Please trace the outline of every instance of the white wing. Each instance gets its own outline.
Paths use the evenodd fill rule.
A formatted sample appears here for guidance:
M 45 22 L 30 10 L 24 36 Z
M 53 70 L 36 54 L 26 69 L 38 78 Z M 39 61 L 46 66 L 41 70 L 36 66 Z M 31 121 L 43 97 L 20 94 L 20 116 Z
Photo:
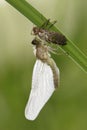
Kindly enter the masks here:
M 42 62 L 41 60 L 37 60 L 34 67 L 32 81 L 32 87 L 29 98 L 27 105 L 25 109 L 25 117 L 29 120 L 34 120 L 38 115 L 40 111 L 45 104 L 51 96 L 55 89 L 54 85 L 53 74 L 52 70 L 49 65 L 46 65 L 48 64 Z

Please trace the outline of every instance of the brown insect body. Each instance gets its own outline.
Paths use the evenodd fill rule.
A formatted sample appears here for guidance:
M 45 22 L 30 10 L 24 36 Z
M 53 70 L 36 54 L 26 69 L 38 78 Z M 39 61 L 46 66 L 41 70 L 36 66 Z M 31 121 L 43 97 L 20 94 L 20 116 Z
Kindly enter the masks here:
M 32 44 L 36 46 L 35 49 L 36 47 L 36 57 L 42 61 L 44 62 L 48 62 L 47 61 L 49 57 L 48 48 L 47 46 L 42 44 L 42 42 L 38 39 L 35 38 L 32 42 Z
M 42 28 L 34 27 L 33 30 L 34 35 L 38 35 L 40 39 L 41 39 L 49 43 L 52 43 L 60 45 L 66 45 L 66 42 L 67 40 L 65 36 L 57 32 L 54 32 L 43 29 Z
M 49 55 L 48 47 L 47 46 L 42 44 L 42 42 L 38 39 L 35 38 L 32 42 L 33 45 L 36 46 L 36 57 L 42 61 L 43 62 L 48 64 L 51 68 L 53 72 L 54 82 L 55 87 L 56 89 L 59 85 L 60 76 L 59 75 L 59 71 L 57 66 L 54 60 L 52 59 L 50 53 Z

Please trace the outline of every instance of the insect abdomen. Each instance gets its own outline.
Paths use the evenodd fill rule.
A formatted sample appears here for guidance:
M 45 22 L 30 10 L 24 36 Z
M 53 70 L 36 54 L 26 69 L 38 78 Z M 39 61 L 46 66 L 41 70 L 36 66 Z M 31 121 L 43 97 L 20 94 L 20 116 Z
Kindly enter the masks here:
M 58 88 L 60 80 L 60 75 L 58 67 L 57 68 L 56 64 L 52 58 L 48 58 L 47 63 L 51 68 L 53 73 L 54 83 L 55 88 Z
M 61 34 L 57 33 L 54 33 L 54 34 L 50 36 L 51 40 L 51 42 L 52 42 L 59 45 L 66 45 L 67 43 L 66 42 L 67 40 L 65 36 Z

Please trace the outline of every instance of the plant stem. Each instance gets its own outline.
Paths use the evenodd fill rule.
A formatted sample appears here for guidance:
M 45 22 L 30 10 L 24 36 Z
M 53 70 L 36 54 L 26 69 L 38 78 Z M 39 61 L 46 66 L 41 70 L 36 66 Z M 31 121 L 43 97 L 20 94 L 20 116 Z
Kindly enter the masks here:
M 24 0 L 5 0 L 14 7 L 22 14 L 26 17 L 32 22 L 36 25 L 39 26 L 41 26 L 43 23 L 43 21 L 46 21 L 46 18 L 38 11 L 27 2 Z M 67 45 L 60 47 L 63 51 L 69 54 L 68 56 L 75 62 L 81 67 L 79 68 L 82 68 L 86 73 L 87 71 L 87 56 L 85 56 L 77 46 L 71 41 L 67 38 Z M 51 29 L 51 30 L 55 31 L 60 32 L 54 25 Z

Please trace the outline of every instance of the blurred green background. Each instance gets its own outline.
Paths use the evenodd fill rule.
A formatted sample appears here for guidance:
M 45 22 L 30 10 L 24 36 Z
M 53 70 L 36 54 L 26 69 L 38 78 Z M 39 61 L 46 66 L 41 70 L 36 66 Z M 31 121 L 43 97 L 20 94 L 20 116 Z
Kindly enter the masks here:
M 61 76 L 60 81 L 60 85 L 59 89 L 55 92 L 49 101 L 42 110 L 36 120 L 32 122 L 25 119 L 24 115 L 24 111 L 28 98 L 31 86 L 32 74 L 34 64 L 36 59 L 33 53 L 31 42 L 33 38 L 31 34 L 32 27 L 34 26 L 32 23 L 11 6 L 2 0 L 0 0 L 0 130 L 49 130 L 86 130 L 87 128 L 87 74 L 80 69 L 74 62 L 65 55 L 56 56 L 58 55 L 51 55 L 54 59 L 60 70 Z M 56 20 L 58 21 L 56 25 L 63 33 L 67 36 L 87 55 L 87 0 L 52 0 L 54 1 L 46 0 L 26 0 L 30 3 L 43 14 L 48 18 L 51 18 L 51 20 Z

